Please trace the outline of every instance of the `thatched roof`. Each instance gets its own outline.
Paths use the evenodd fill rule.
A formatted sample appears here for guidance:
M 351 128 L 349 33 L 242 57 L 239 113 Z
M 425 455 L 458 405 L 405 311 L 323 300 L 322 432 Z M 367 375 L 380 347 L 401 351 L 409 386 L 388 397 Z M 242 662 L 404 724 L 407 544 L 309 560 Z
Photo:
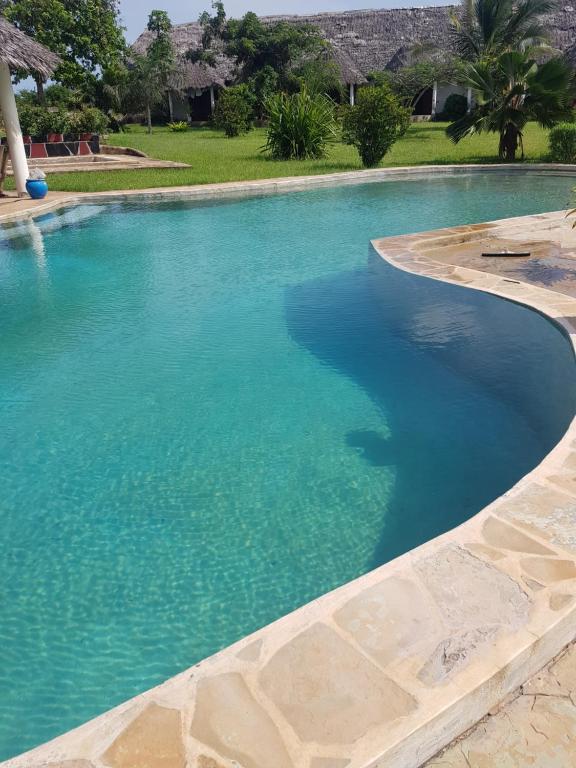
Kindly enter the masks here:
M 182 57 L 178 61 L 174 74 L 171 79 L 170 86 L 176 90 L 199 90 L 207 88 L 211 86 L 223 86 L 232 79 L 233 73 L 233 62 L 229 59 L 223 56 L 217 56 L 215 65 L 211 66 L 201 63 L 195 63 L 188 61 Z
M 331 45 L 345 83 L 363 81 L 349 78 L 364 77 L 371 72 L 396 67 L 408 58 L 413 47 L 432 44 L 447 52 L 450 47 L 450 16 L 459 6 L 451 6 L 350 11 L 335 13 L 322 13 L 304 16 L 286 15 L 261 17 L 264 23 L 273 23 L 279 21 L 314 25 Z M 566 52 L 576 41 L 576 13 L 572 6 L 566 5 L 545 16 L 545 25 L 549 29 L 552 45 Z M 188 49 L 195 49 L 200 46 L 202 31 L 198 21 L 173 26 L 171 34 L 177 53 L 183 55 Z M 135 50 L 144 53 L 150 42 L 151 33 L 145 31 L 134 44 Z
M 0 61 L 6 64 L 13 70 L 22 70 L 37 73 L 46 78 L 50 76 L 60 61 L 58 56 L 19 30 L 0 15 Z

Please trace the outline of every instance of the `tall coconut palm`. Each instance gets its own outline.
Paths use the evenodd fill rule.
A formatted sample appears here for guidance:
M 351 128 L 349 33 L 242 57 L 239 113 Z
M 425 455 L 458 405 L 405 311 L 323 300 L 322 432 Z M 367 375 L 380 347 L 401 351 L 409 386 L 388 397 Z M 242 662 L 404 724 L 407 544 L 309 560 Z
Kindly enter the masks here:
M 549 128 L 560 121 L 570 119 L 575 92 L 573 72 L 563 59 L 554 58 L 540 65 L 525 52 L 508 51 L 491 60 L 486 60 L 466 66 L 464 84 L 474 89 L 477 95 L 477 103 L 470 113 L 451 124 L 446 130 L 448 136 L 456 143 L 465 137 L 484 132 L 499 133 L 499 158 L 514 162 L 519 147 L 523 155 L 523 131 L 528 120 L 536 120 L 542 127 Z
M 548 46 L 548 38 L 543 16 L 554 9 L 557 4 L 556 0 L 493 0 L 464 0 L 461 11 L 453 15 L 451 23 L 451 32 L 455 50 L 464 60 L 473 61 L 495 57 L 506 51 Z

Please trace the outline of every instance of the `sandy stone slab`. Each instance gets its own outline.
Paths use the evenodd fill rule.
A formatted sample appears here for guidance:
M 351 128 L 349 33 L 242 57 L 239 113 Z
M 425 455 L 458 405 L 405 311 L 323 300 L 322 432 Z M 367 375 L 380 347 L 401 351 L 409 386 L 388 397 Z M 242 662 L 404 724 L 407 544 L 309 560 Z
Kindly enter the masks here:
M 151 702 L 145 708 L 125 729 L 115 740 L 102 757 L 102 763 L 113 768 L 185 768 L 186 762 L 182 733 L 181 715 L 179 710 L 166 708 Z
M 259 680 L 262 688 L 282 713 L 302 741 L 323 744 L 352 744 L 361 738 L 373 727 L 385 725 L 414 711 L 417 705 L 413 697 L 390 679 L 377 667 L 348 644 L 328 626 L 318 623 L 286 643 L 272 658 L 261 672 Z
M 244 768 L 292 768 L 292 764 L 277 727 L 270 716 L 254 697 L 240 674 L 236 673 L 227 673 L 199 680 L 194 715 L 190 733 L 197 739 L 222 755 L 236 761 Z

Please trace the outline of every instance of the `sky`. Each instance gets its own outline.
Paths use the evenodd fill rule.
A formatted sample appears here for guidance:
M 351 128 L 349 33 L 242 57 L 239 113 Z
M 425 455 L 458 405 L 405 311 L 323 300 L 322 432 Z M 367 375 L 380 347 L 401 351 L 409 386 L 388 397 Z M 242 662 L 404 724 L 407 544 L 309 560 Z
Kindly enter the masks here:
M 285 13 L 304 14 L 325 11 L 338 11 L 369 8 L 386 8 L 449 4 L 451 0 L 415 0 L 411 2 L 407 0 L 381 0 L 371 3 L 367 0 L 225 0 L 225 6 L 228 16 L 238 17 L 251 10 L 261 15 Z M 145 28 L 149 12 L 154 9 L 166 10 L 174 24 L 197 20 L 202 11 L 210 10 L 211 0 L 148 0 L 121 0 L 120 5 L 122 22 L 126 29 L 126 38 L 131 44 Z

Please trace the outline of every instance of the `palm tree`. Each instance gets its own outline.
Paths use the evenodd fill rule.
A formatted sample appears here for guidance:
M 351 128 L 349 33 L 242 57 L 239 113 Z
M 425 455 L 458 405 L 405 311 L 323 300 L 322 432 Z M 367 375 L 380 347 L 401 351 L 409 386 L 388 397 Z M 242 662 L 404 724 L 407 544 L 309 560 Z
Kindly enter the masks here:
M 477 95 L 477 105 L 466 115 L 448 126 L 446 133 L 453 142 L 457 143 L 464 137 L 484 132 L 499 133 L 499 158 L 514 162 L 518 146 L 523 152 L 523 131 L 528 120 L 534 120 L 547 129 L 560 121 L 571 119 L 574 96 L 574 76 L 570 68 L 563 59 L 555 58 L 539 65 L 523 51 L 507 51 L 496 58 L 468 65 L 464 77 L 464 84 L 474 89 Z
M 451 20 L 451 32 L 455 50 L 464 60 L 473 61 L 496 57 L 506 51 L 543 47 L 547 47 L 548 37 L 541 17 L 556 7 L 556 0 L 521 0 L 516 3 L 512 0 L 464 0 L 460 15 L 454 14 Z

